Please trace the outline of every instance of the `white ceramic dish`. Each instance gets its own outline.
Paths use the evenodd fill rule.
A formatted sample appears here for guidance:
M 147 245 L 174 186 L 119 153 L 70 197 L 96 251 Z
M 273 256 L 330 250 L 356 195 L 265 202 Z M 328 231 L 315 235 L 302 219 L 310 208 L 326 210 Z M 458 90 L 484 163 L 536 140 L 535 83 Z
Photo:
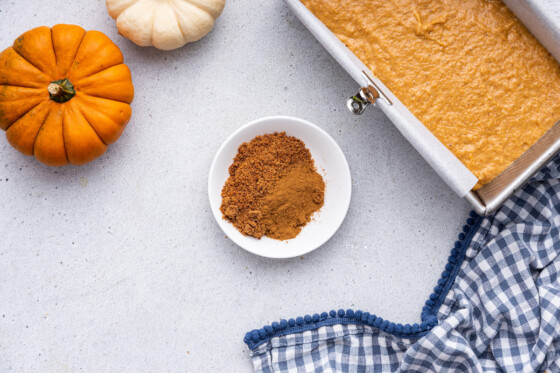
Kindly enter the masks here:
M 273 258 L 289 258 L 303 255 L 319 247 L 332 237 L 343 221 L 349 206 L 351 195 L 351 177 L 347 161 L 342 151 L 335 141 L 323 130 L 317 126 L 307 121 L 293 117 L 277 116 L 258 119 L 245 125 L 236 131 L 225 141 L 216 154 L 210 169 L 208 189 L 211 208 L 216 220 L 226 235 L 238 245 L 248 251 L 261 256 Z M 237 153 L 238 148 L 242 143 L 251 141 L 254 137 L 275 132 L 284 132 L 288 135 L 301 139 L 310 151 L 318 171 L 322 175 L 326 185 L 324 205 L 321 210 L 313 215 L 312 221 L 305 226 L 297 237 L 291 240 L 281 241 L 264 237 L 260 239 L 244 236 L 230 223 L 223 219 L 220 211 L 221 199 L 221 191 L 228 177 L 228 169 Z

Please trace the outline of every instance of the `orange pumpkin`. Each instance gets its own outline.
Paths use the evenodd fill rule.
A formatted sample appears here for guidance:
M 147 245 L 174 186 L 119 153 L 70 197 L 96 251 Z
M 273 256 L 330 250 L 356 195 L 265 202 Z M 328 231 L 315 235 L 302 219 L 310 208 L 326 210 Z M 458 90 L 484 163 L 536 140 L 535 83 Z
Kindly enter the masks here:
M 119 48 L 104 34 L 98 31 L 86 31 L 77 25 L 56 25 L 51 28 L 44 26 L 29 30 L 15 40 L 14 44 L 0 54 L 0 128 L 5 130 L 9 143 L 23 154 L 35 156 L 39 161 L 52 166 L 62 166 L 69 163 L 77 165 L 85 164 L 102 155 L 109 145 L 119 138 L 131 116 L 130 104 L 133 100 L 134 92 L 129 68 L 123 62 L 123 56 Z

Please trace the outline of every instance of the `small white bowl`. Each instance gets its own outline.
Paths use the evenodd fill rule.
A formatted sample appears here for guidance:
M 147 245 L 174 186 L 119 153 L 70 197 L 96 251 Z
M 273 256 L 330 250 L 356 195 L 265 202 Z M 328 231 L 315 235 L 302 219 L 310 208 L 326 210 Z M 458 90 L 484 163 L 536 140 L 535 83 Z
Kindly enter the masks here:
M 226 235 L 245 250 L 264 257 L 275 258 L 289 258 L 303 255 L 319 247 L 332 237 L 343 221 L 349 206 L 351 195 L 351 177 L 347 161 L 342 151 L 338 145 L 324 130 L 309 122 L 298 118 L 283 116 L 261 118 L 249 123 L 237 130 L 222 144 L 215 157 L 210 169 L 208 188 L 211 208 L 216 220 Z M 228 170 L 241 144 L 249 141 L 259 135 L 269 134 L 276 132 L 284 132 L 288 135 L 302 140 L 310 151 L 318 171 L 322 176 L 326 184 L 324 204 L 322 208 L 312 216 L 312 220 L 304 227 L 298 236 L 292 239 L 283 241 L 272 239 L 266 236 L 259 239 L 242 235 L 230 222 L 223 219 L 220 209 L 222 200 L 221 191 L 229 175 Z

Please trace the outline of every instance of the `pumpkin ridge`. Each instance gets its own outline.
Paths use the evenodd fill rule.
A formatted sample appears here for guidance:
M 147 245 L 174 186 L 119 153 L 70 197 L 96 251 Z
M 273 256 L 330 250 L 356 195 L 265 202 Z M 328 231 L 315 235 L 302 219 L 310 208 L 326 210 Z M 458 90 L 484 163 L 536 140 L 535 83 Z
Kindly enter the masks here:
M 63 141 L 62 141 L 64 152 L 66 158 L 67 164 L 71 164 L 70 163 L 67 150 L 66 147 L 66 143 L 64 127 L 65 127 L 64 115 L 65 111 L 65 106 L 63 103 L 60 108 L 61 112 L 62 110 L 61 117 L 62 137 Z
M 131 3 L 120 11 L 119 15 L 124 12 L 129 8 L 135 4 L 136 3 L 132 2 Z
M 1 120 L 0 121 L 0 129 L 5 130 L 11 126 L 15 122 L 23 117 L 30 109 L 35 108 L 39 104 L 44 101 L 47 96 L 41 94 L 42 89 L 38 88 L 32 88 L 15 86 L 7 85 L 0 85 L 0 93 L 7 87 L 12 87 L 35 91 L 30 95 L 26 95 L 23 97 L 18 97 L 16 96 L 7 98 L 5 97 L 0 100 L 0 104 L 4 104 L 20 106 L 23 105 L 26 107 L 25 103 L 30 100 L 37 102 L 34 104 L 30 103 L 29 109 L 21 112 L 18 116 L 14 116 L 15 119 L 7 126 L 4 125 L 8 122 L 6 113 L 13 112 L 14 107 L 12 107 L 12 111 L 6 111 L 2 110 L 0 113 Z M 40 94 L 36 94 L 37 91 Z
M 181 20 L 192 18 L 192 12 L 198 13 L 198 16 L 203 16 L 209 23 L 204 26 L 210 26 L 206 31 L 201 33 L 200 29 L 204 27 L 197 22 L 198 26 L 195 27 L 200 30 L 196 30 L 193 35 L 193 30 L 186 30 L 180 27 L 181 32 L 186 36 L 185 41 L 187 43 L 198 41 L 209 33 L 213 27 L 216 19 L 211 12 L 200 4 L 187 0 L 171 0 L 177 15 L 177 18 L 181 25 Z M 191 27 L 196 23 L 189 22 Z
M 50 39 L 51 41 L 51 45 L 53 52 L 55 60 L 55 68 L 58 64 L 58 59 L 56 54 L 56 50 L 55 50 L 53 38 L 52 27 L 49 28 L 49 29 L 51 37 Z
M 83 129 L 89 126 L 89 130 L 92 132 L 91 139 L 95 138 L 103 147 L 103 151 L 96 155 L 93 159 L 97 158 L 103 154 L 104 154 L 108 147 L 108 145 L 104 143 L 95 130 L 91 125 L 91 124 L 83 114 L 82 111 L 76 101 L 71 101 L 65 109 L 62 120 L 63 126 L 63 136 L 65 149 L 69 164 L 78 165 L 89 162 L 83 160 L 83 157 L 76 157 L 76 145 L 74 141 L 76 140 L 76 133 L 71 137 L 74 139 L 67 142 L 66 133 L 70 134 L 70 130 L 74 125 L 74 119 L 77 123 L 77 127 Z M 69 122 L 69 127 L 65 126 L 67 119 Z M 89 152 L 86 156 L 90 156 L 93 152 Z M 83 134 L 78 136 L 83 139 Z M 91 145 L 91 140 L 87 142 Z M 68 147 L 70 147 L 70 151 L 68 151 Z M 69 154 L 73 154 L 71 158 Z M 78 123 L 82 122 L 82 124 Z
M 77 54 L 81 47 L 86 34 L 87 34 L 87 32 L 86 30 L 83 34 L 79 44 L 78 43 L 78 47 L 77 47 L 73 57 L 72 58 L 72 62 L 69 66 L 67 70 L 67 71 L 64 72 L 64 78 L 66 78 L 75 61 Z M 52 33 L 52 27 L 51 29 L 51 35 Z M 53 43 L 53 47 L 54 49 L 54 45 Z M 55 56 L 56 58 L 56 54 L 55 52 Z
M 176 6 L 172 6 L 171 9 L 172 9 L 175 16 L 175 19 L 177 23 L 179 29 L 184 39 L 186 39 L 187 38 L 183 29 L 181 26 L 181 22 L 179 20 L 180 13 L 179 15 L 178 12 L 176 8 Z M 172 4 L 174 5 L 176 4 Z
M 126 101 L 122 100 L 113 99 L 101 96 L 102 95 L 97 95 L 89 93 L 84 93 L 86 92 L 81 91 L 79 86 L 81 81 L 84 79 L 90 78 L 97 74 L 101 73 L 113 67 L 117 66 L 119 65 L 115 65 L 91 75 L 83 78 L 77 81 L 74 85 L 75 89 L 76 87 L 76 92 L 80 92 L 80 94 L 86 95 L 88 96 L 100 98 L 108 100 L 115 101 L 131 105 L 131 102 Z M 123 79 L 124 82 L 127 79 Z
M 38 137 L 48 117 L 50 113 L 51 108 L 50 107 L 42 122 L 40 127 L 35 136 L 33 141 L 32 156 L 34 156 L 35 150 L 35 144 Z
M 6 130 L 6 137 L 11 146 L 23 154 L 33 156 L 34 143 L 39 130 L 40 130 L 50 110 L 50 104 L 48 101 L 44 101 L 37 105 L 16 121 Z M 37 126 L 36 131 L 30 140 L 30 148 L 25 146 L 21 141 L 23 137 L 23 143 L 27 142 L 26 141 L 25 135 L 29 134 L 28 130 Z M 27 115 L 33 118 L 40 118 L 35 116 L 41 112 L 45 113 L 40 121 L 32 120 L 26 120 Z M 20 126 L 18 130 L 16 126 Z M 14 135 L 14 130 L 17 133 Z
M 124 64 L 124 58 L 122 62 L 115 63 L 114 65 L 108 66 L 100 70 L 96 71 L 95 71 L 76 80 L 76 82 L 78 82 L 83 79 L 88 78 L 94 75 L 112 67 L 122 64 Z M 79 47 L 74 58 L 73 64 L 75 63 L 75 59 L 79 50 Z M 66 74 L 66 75 L 68 79 L 69 74 Z M 107 46 L 103 47 L 106 48 Z M 80 45 L 81 47 L 81 42 Z
M 156 12 L 158 5 L 156 5 L 155 7 L 154 5 L 154 10 L 152 13 L 150 22 L 151 26 L 150 33 L 150 44 L 154 45 L 153 44 L 154 36 L 153 38 L 154 30 L 154 26 L 155 22 Z
M 108 67 L 104 69 L 98 71 L 89 75 L 82 77 L 74 81 L 74 86 L 78 86 L 83 80 L 91 78 L 98 74 L 102 73 L 103 72 L 116 66 L 122 65 L 126 65 L 124 62 L 123 63 L 119 63 Z
M 149 37 L 148 43 L 144 45 L 144 41 L 138 40 L 134 35 L 134 27 L 131 35 L 128 29 L 119 30 L 119 34 L 133 41 L 135 44 L 143 46 L 149 46 L 153 45 L 154 20 L 158 9 L 161 5 L 159 2 L 150 0 L 145 1 L 137 0 L 131 3 L 127 8 L 120 12 L 120 13 L 116 19 L 118 29 L 118 24 L 128 17 L 133 17 L 128 13 L 135 13 L 136 8 L 140 7 L 143 5 L 150 8 L 148 9 L 143 9 L 145 13 L 149 13 L 147 18 L 144 21 L 143 31 L 145 31 L 145 36 Z
M 105 143 L 99 134 L 95 129 L 95 127 L 91 125 L 91 123 L 87 118 L 82 111 L 81 105 L 86 105 L 81 101 L 78 101 L 81 103 L 77 104 L 75 101 L 72 105 L 76 106 L 75 107 L 75 110 L 80 113 L 80 114 L 91 128 L 97 137 L 105 146 L 108 146 L 112 144 L 109 144 Z M 87 104 L 88 109 L 92 109 Z M 98 110 L 95 111 L 99 112 Z
M 94 97 L 98 99 L 110 101 L 120 102 L 122 101 L 118 101 L 100 97 L 93 96 L 82 93 L 76 96 L 77 105 L 79 109 L 83 116 L 96 133 L 101 140 L 105 145 L 109 146 L 112 143 L 107 143 L 96 130 L 95 128 L 88 119 L 86 114 L 84 112 L 90 111 L 94 111 L 100 115 L 115 123 L 120 126 L 125 127 L 127 123 L 121 125 L 108 115 L 102 111 L 99 110 L 89 103 L 80 98 L 83 96 L 89 96 Z M 87 110 L 82 110 L 85 108 Z
M 35 89 L 40 90 L 41 88 L 30 86 L 23 85 L 17 84 L 0 84 L 0 86 L 15 87 L 31 89 Z
M 225 5 L 225 0 L 223 5 L 221 6 L 221 10 L 218 10 L 214 8 L 208 6 L 208 5 L 205 1 L 189 0 L 183 0 L 200 9 L 204 11 L 210 15 L 214 20 L 215 21 L 221 14 Z
M 25 68 L 34 69 L 31 73 L 38 75 L 33 77 L 34 79 L 28 79 L 30 81 L 37 83 L 37 86 L 29 86 L 17 84 L 0 83 L 0 85 L 14 86 L 18 87 L 27 88 L 38 88 L 44 83 L 40 80 L 48 81 L 51 79 L 49 76 L 32 64 L 26 59 L 17 52 L 13 46 L 10 46 L 0 53 L 1 54 L 13 52 L 17 56 L 21 59 L 22 63 L 28 64 L 30 66 Z M 14 71 L 13 67 L 5 65 L 0 68 L 0 73 L 9 74 Z M 19 71 L 22 73 L 27 74 L 27 71 Z M 35 78 L 39 77 L 41 79 L 35 79 Z M 29 78 L 28 76 L 25 77 Z
M 6 131 L 14 124 L 22 118 L 28 113 L 44 102 L 44 100 L 37 103 L 37 104 L 32 107 L 27 111 L 25 112 L 19 117 L 10 124 L 3 130 Z
M 98 95 L 82 93 L 82 94 L 93 97 L 109 100 L 122 103 L 129 104 L 130 106 L 130 103 L 126 101 L 120 100 L 112 99 Z
M 46 72 L 45 72 L 42 70 L 37 66 L 32 63 L 23 56 L 14 48 L 13 47 L 14 52 L 18 55 L 24 60 L 32 66 L 34 67 L 46 76 L 49 78 L 47 79 L 52 79 L 52 76 Z
M 9 84 L 0 84 L 0 89 L 2 89 L 4 87 L 10 87 L 23 88 L 36 91 L 36 92 L 40 92 L 43 91 L 43 88 L 33 87 L 24 86 Z M 6 102 L 11 100 L 7 100 L 3 101 L 2 99 L 2 102 Z M 11 101 L 15 101 L 17 100 L 13 100 Z M 46 87 L 45 88 L 46 90 Z
M 110 144 L 105 143 L 105 142 L 99 134 L 95 129 L 95 127 L 91 125 L 91 123 L 83 113 L 80 106 L 78 105 L 77 104 L 76 110 L 80 112 L 80 113 L 84 119 L 92 129 L 93 131 L 99 139 L 105 146 L 109 146 Z M 102 112 L 101 114 L 103 114 Z
M 113 17 L 113 15 L 111 14 L 109 15 L 114 19 L 115 19 L 119 17 L 121 13 L 122 13 L 135 4 L 134 0 L 133 2 L 132 2 L 128 5 L 122 9 L 121 9 L 117 15 Z M 110 11 L 108 12 L 111 13 Z

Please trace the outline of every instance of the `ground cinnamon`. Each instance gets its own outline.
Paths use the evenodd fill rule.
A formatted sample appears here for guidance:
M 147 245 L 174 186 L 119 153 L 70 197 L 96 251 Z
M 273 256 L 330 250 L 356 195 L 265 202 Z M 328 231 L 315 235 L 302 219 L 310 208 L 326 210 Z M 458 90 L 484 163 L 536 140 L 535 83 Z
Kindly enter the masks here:
M 321 176 L 317 171 L 310 153 L 303 142 L 282 132 L 258 136 L 249 142 L 241 145 L 235 158 L 229 169 L 229 177 L 222 190 L 222 204 L 220 209 L 224 219 L 229 220 L 242 234 L 259 238 L 264 235 L 277 239 L 283 240 L 296 237 L 304 226 L 310 221 L 313 214 L 323 206 L 325 185 Z

